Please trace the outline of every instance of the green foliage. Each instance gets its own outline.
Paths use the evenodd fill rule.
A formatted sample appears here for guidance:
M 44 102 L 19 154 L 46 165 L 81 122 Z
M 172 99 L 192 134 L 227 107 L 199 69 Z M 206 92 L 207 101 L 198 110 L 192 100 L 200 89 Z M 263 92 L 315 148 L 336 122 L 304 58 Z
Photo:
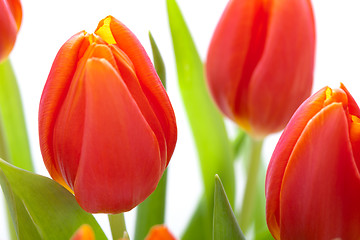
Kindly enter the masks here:
M 7 201 L 18 238 L 21 240 L 34 239 L 41 239 L 58 240 L 69 239 L 73 234 L 81 225 L 86 223 L 92 227 L 98 240 L 106 239 L 105 235 L 92 215 L 84 211 L 77 203 L 74 196 L 64 188 L 54 181 L 50 179 L 18 168 L 0 159 L 0 183 Z
M 178 79 L 180 90 L 192 131 L 195 141 L 199 157 L 205 191 L 206 200 L 205 203 L 208 210 L 207 216 L 212 216 L 213 196 L 214 186 L 213 175 L 218 174 L 222 177 L 231 203 L 233 204 L 234 200 L 235 186 L 232 149 L 227 134 L 222 116 L 214 105 L 206 86 L 203 65 L 189 31 L 178 6 L 175 0 L 167 0 L 167 9 L 176 60 Z M 201 228 L 205 231 L 211 231 L 211 225 L 207 228 Z M 189 236 L 194 235 L 189 232 Z
M 234 240 L 246 240 L 238 224 L 225 192 L 222 184 L 220 179 L 216 174 L 215 181 L 214 206 L 213 225 L 213 240 L 227 240 L 231 239 Z

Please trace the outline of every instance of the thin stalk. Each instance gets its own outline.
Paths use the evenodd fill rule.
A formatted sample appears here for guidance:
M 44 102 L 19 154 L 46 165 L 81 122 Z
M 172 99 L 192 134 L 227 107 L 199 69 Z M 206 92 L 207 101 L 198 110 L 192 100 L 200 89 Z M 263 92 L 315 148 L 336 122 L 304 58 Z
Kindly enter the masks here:
M 124 213 L 119 213 L 121 214 L 108 214 L 108 217 L 112 234 L 113 240 L 117 240 L 122 238 L 125 235 L 123 234 L 127 235 L 126 225 L 125 222 Z
M 157 187 L 153 193 L 143 202 L 137 207 L 136 228 L 135 236 L 135 240 L 142 240 L 145 238 L 152 226 L 164 223 L 165 213 L 166 193 L 167 175 L 167 171 L 166 169 Z
M 250 227 L 253 220 L 252 215 L 254 213 L 254 209 L 256 201 L 257 189 L 257 182 L 258 178 L 259 170 L 261 166 L 261 153 L 263 141 L 258 141 L 251 138 L 249 160 L 249 166 L 246 184 L 243 201 L 241 211 L 238 217 L 238 221 L 242 230 L 246 233 L 249 227 Z

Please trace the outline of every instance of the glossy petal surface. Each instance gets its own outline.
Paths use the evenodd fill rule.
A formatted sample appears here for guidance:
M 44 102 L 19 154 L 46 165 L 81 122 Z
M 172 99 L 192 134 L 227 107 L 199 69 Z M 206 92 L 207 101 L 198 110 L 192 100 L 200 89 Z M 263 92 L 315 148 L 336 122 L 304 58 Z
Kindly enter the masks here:
M 95 34 L 80 32 L 68 40 L 60 50 L 55 60 L 42 95 L 39 112 L 39 132 L 41 149 L 45 164 L 52 177 L 74 194 L 81 207 L 90 213 L 116 213 L 128 211 L 146 199 L 155 189 L 169 161 L 175 146 L 177 133 L 174 113 L 165 91 L 146 53 L 134 35 L 123 25 L 110 16 L 100 22 Z M 112 27 L 113 21 L 121 27 Z M 126 31 L 125 35 L 117 32 Z
M 111 17 L 110 29 L 117 44 L 126 54 L 132 61 L 137 76 L 141 87 L 160 123 L 166 138 L 167 150 L 167 163 L 168 163 L 174 150 L 177 137 L 176 123 L 175 116 L 168 97 L 154 68 L 149 58 L 141 44 L 131 31 L 117 19 Z
M 39 114 L 39 129 L 40 147 L 45 165 L 52 178 L 68 188 L 69 188 L 65 182 L 64 178 L 61 174 L 58 162 L 55 159 L 55 153 L 53 147 L 54 135 L 54 128 L 60 109 L 70 87 L 72 78 L 76 70 L 76 66 L 78 58 L 78 51 L 84 39 L 84 33 L 80 32 L 68 40 L 59 51 L 54 61 L 40 101 Z
M 267 201 L 266 208 L 268 226 L 275 239 L 333 239 L 337 238 L 346 239 L 356 239 L 360 234 L 359 228 L 360 220 L 360 208 L 358 204 L 360 197 L 360 178 L 358 166 L 359 152 L 356 148 L 359 144 L 359 122 L 358 117 L 351 114 L 358 114 L 358 106 L 346 88 L 342 84 L 341 89 L 324 88 L 305 101 L 295 113 L 282 135 L 272 157 L 268 168 L 266 180 L 266 197 Z
M 359 172 L 355 164 L 349 139 L 347 119 L 341 103 L 333 103 L 317 114 L 307 126 L 298 141 L 291 156 L 284 176 L 280 199 L 280 225 L 281 239 L 333 239 L 337 238 L 346 239 L 356 239 L 360 234 L 360 177 Z

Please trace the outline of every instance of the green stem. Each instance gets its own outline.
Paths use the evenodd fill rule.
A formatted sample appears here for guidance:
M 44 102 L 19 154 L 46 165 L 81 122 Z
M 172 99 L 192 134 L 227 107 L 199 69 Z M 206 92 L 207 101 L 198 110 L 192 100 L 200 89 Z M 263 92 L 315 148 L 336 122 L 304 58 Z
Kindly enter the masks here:
M 16 78 L 11 65 L 10 60 L 6 60 L 0 64 L 0 105 L 1 119 L 4 130 L 4 141 L 6 141 L 8 148 L 9 156 L 6 157 L 2 156 L 7 161 L 20 168 L 30 171 L 34 170 L 32 163 L 31 156 L 26 127 L 21 98 Z
M 108 217 L 112 234 L 113 240 L 117 240 L 123 237 L 126 232 L 127 232 L 126 227 L 124 215 L 124 213 L 119 213 L 121 214 L 108 214 Z
M 246 133 L 243 130 L 239 129 L 238 128 L 238 133 L 236 137 L 232 142 L 232 147 L 234 154 L 234 161 L 236 161 L 240 155 L 241 155 L 243 151 L 242 151 L 247 137 Z
M 166 169 L 155 191 L 143 202 L 137 207 L 136 225 L 135 240 L 141 240 L 145 239 L 145 238 L 152 226 L 164 223 L 165 211 L 166 193 L 167 171 Z
M 246 185 L 244 195 L 243 202 L 240 215 L 238 217 L 238 221 L 242 230 L 246 233 L 249 227 L 250 227 L 253 220 L 252 215 L 254 211 L 255 202 L 257 193 L 257 184 L 259 169 L 261 166 L 261 153 L 263 141 L 259 141 L 251 139 L 249 159 L 250 160 Z

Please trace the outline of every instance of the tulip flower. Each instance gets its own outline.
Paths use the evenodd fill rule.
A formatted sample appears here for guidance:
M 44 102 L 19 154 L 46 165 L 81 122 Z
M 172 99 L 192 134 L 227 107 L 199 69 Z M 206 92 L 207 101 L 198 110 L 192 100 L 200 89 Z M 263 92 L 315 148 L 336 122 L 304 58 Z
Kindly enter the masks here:
M 16 40 L 17 34 L 20 28 L 22 17 L 22 9 L 21 4 L 19 0 L 0 0 L 0 58 L 0 62 L 6 59 L 13 48 Z
M 266 216 L 269 229 L 275 239 L 287 240 L 308 239 L 327 240 L 332 239 L 355 240 L 360 238 L 360 155 L 360 110 L 353 98 L 342 84 L 340 89 L 324 88 L 306 100 L 295 113 L 289 122 L 280 139 L 271 158 L 266 177 Z
M 146 237 L 145 240 L 176 240 L 176 239 L 170 232 L 166 226 L 162 225 L 156 225 L 151 228 L 149 233 Z
M 242 0 L 230 0 L 214 32 L 208 51 L 206 63 L 206 71 L 208 87 L 215 102 L 224 115 L 234 121 L 255 138 L 260 139 L 269 134 L 283 129 L 296 109 L 306 98 L 310 96 L 313 78 L 315 43 L 315 29 L 312 8 L 309 0 L 254 0 L 250 1 Z
M 130 210 L 148 197 L 155 189 L 173 153 L 177 137 L 177 128 L 174 114 L 170 101 L 150 60 L 142 46 L 132 32 L 116 19 L 110 16 L 100 22 L 94 34 L 80 32 L 69 39 L 60 49 L 53 64 L 41 97 L 39 113 L 39 128 L 40 144 L 44 162 L 52 178 L 73 192 L 80 206 L 88 212 L 118 213 Z
M 95 235 L 91 226 L 87 225 L 88 224 L 83 224 L 74 234 L 71 238 L 70 240 L 95 240 Z

